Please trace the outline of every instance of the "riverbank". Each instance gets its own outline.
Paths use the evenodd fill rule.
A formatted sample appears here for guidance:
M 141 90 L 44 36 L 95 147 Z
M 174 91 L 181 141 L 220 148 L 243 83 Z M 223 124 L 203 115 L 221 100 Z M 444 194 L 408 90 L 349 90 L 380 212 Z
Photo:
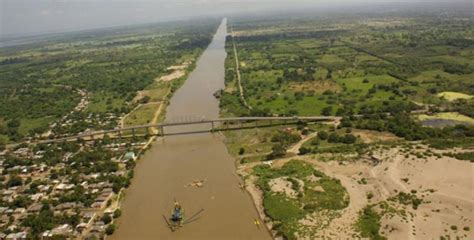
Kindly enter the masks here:
M 291 160 L 301 161 L 310 164 L 316 169 L 331 177 L 339 180 L 348 193 L 350 201 L 348 206 L 339 212 L 337 216 L 329 221 L 326 226 L 305 237 L 300 235 L 300 239 L 310 239 L 316 237 L 329 237 L 339 239 L 357 238 L 363 236 L 358 227 L 361 211 L 369 205 L 380 214 L 380 234 L 389 239 L 415 239 L 420 238 L 433 239 L 447 236 L 471 239 L 474 235 L 469 229 L 472 225 L 472 217 L 474 200 L 471 195 L 473 186 L 472 178 L 473 170 L 472 164 L 468 161 L 461 161 L 444 155 L 447 150 L 433 150 L 433 155 L 420 157 L 419 153 L 424 153 L 429 147 L 415 143 L 414 150 L 407 154 L 405 148 L 401 146 L 388 149 L 382 146 L 374 148 L 372 155 L 364 155 L 355 160 L 337 160 L 329 161 L 319 155 L 292 156 L 265 162 L 258 162 L 239 164 L 238 172 L 245 180 L 245 187 L 252 197 L 255 205 L 268 228 L 272 230 L 274 237 L 281 236 L 275 227 L 275 223 L 266 212 L 275 210 L 265 208 L 263 191 L 257 186 L 259 178 L 254 171 L 257 166 L 269 166 L 273 169 L 279 169 Z M 403 200 L 406 193 L 412 199 L 420 199 L 416 206 Z M 373 158 L 377 158 L 379 162 L 374 163 Z
M 251 198 L 240 189 L 238 176 L 236 176 L 233 161 L 221 139 L 210 133 L 168 136 L 154 142 L 149 150 L 145 152 L 135 168 L 135 176 L 123 202 L 123 213 L 116 234 L 112 235 L 112 239 L 269 239 L 268 233 L 264 230 L 256 227 L 254 221 L 258 216 L 253 207 Z M 166 120 L 178 119 L 187 116 L 204 116 L 208 118 L 216 118 L 219 113 L 219 104 L 213 95 L 218 89 L 222 89 L 224 85 L 224 60 L 226 56 L 224 48 L 226 33 L 226 22 L 223 21 L 212 42 L 197 62 L 196 67 L 185 82 L 173 95 L 166 110 Z M 187 213 L 191 215 L 200 209 L 205 209 L 200 218 L 175 232 L 171 232 L 162 217 L 167 216 L 175 199 L 179 201 Z M 186 130 L 190 126 L 178 126 L 165 129 L 169 133 Z M 188 187 L 197 179 L 204 179 L 202 187 Z M 195 125 L 193 129 L 208 128 L 208 125 Z

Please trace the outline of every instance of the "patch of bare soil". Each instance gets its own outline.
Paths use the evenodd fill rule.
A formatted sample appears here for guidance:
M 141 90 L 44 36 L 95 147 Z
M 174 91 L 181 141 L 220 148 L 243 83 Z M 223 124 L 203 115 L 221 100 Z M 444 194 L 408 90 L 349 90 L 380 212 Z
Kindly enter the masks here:
M 159 78 L 159 81 L 163 81 L 166 82 L 171 81 L 178 78 L 183 77 L 185 75 L 185 71 L 183 70 L 177 70 L 167 75 L 165 75 Z
M 154 80 L 158 81 L 162 81 L 166 82 L 174 80 L 184 76 L 186 73 L 185 69 L 189 66 L 190 63 L 189 62 L 185 62 L 184 64 L 178 65 L 168 67 L 167 69 L 170 73 L 166 75 L 160 77 Z
M 299 152 L 299 150 L 304 143 L 308 141 L 317 136 L 318 133 L 316 132 L 314 132 L 306 136 L 298 142 L 292 146 L 286 151 L 289 153 L 298 154 Z
M 424 203 L 416 210 L 408 208 L 409 216 L 406 221 L 398 221 L 388 218 L 383 219 L 382 226 L 392 230 L 384 233 L 389 239 L 401 237 L 408 239 L 438 239 L 442 236 L 447 236 L 451 239 L 458 237 L 462 239 L 474 239 L 473 230 L 465 231 L 465 227 L 473 228 L 474 204 L 474 164 L 468 161 L 461 161 L 447 157 L 438 158 L 434 156 L 421 159 L 411 156 L 407 158 L 397 150 L 391 150 L 385 155 L 386 159 L 378 166 L 373 171 L 375 177 L 385 185 L 381 186 L 388 192 L 401 191 L 417 191 L 417 195 L 423 198 Z M 432 191 L 432 193 L 426 193 L 426 189 Z
M 269 183 L 269 185 L 272 191 L 276 193 L 282 193 L 286 195 L 287 197 L 291 198 L 296 199 L 297 197 L 298 192 L 297 191 L 293 189 L 293 185 L 292 182 L 288 181 L 286 177 L 278 177 L 280 178 L 271 179 Z M 300 184 L 303 184 L 305 183 L 299 180 Z M 301 189 L 301 185 L 300 186 Z
M 354 226 L 362 209 L 369 204 L 388 203 L 394 211 L 390 213 L 384 212 L 378 207 L 378 211 L 383 215 L 381 225 L 380 233 L 389 239 L 439 239 L 443 236 L 447 239 L 474 239 L 474 227 L 473 223 L 474 209 L 474 164 L 468 161 L 462 161 L 447 157 L 427 157 L 423 159 L 404 153 L 398 148 L 378 149 L 373 153 L 379 161 L 375 162 L 363 159 L 371 159 L 370 156 L 351 162 L 339 162 L 335 161 L 325 162 L 319 161 L 313 156 L 296 156 L 291 159 L 298 159 L 312 164 L 329 176 L 340 180 L 342 185 L 346 188 L 350 197 L 350 205 L 341 211 L 340 215 L 325 223 L 320 216 L 309 216 L 302 220 L 305 225 L 312 226 L 316 229 L 316 236 L 324 238 L 341 239 L 351 239 L 360 237 Z M 397 198 L 400 192 L 411 193 L 423 201 L 416 209 L 410 204 L 402 204 Z M 285 180 L 278 180 L 279 188 L 274 191 L 285 191 L 288 195 L 295 194 Z M 272 160 L 275 168 L 282 165 L 290 159 Z M 249 168 L 257 164 L 253 163 L 252 165 L 239 167 L 241 172 L 250 173 Z M 259 200 L 254 202 L 258 208 L 263 211 L 261 196 L 259 194 Z M 425 151 L 427 148 L 421 148 L 416 151 Z
M 135 103 L 139 102 L 142 98 L 144 98 L 146 94 L 145 91 L 145 90 L 141 91 L 137 91 L 137 94 L 132 101 Z
M 369 143 L 387 141 L 394 141 L 401 140 L 400 138 L 393 134 L 388 132 L 382 132 L 367 130 L 360 130 L 356 129 L 358 130 L 353 130 L 352 134 L 361 138 L 361 140 L 365 143 Z

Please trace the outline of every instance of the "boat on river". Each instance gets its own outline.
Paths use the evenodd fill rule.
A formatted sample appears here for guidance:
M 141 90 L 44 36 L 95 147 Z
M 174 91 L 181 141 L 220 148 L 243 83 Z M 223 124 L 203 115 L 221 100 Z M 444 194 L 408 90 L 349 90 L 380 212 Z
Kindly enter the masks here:
M 164 214 L 163 217 L 170 230 L 174 232 L 175 231 L 182 227 L 186 224 L 190 223 L 199 219 L 200 214 L 205 210 L 201 209 L 194 214 L 190 217 L 186 219 L 185 218 L 184 210 L 180 204 L 176 201 L 175 200 L 173 208 L 169 217 L 166 217 Z

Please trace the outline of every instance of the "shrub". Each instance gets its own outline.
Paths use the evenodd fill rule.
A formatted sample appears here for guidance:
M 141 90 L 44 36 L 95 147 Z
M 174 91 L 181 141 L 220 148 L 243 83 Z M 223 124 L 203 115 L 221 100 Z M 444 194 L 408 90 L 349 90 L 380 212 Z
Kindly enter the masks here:
M 306 147 L 301 147 L 299 150 L 299 155 L 303 155 L 307 154 L 311 152 L 311 149 Z
M 322 140 L 326 140 L 328 137 L 328 133 L 324 131 L 320 131 L 318 134 L 318 138 Z
M 22 178 L 17 175 L 12 175 L 8 181 L 6 185 L 8 188 L 22 185 L 23 183 Z
M 328 107 L 323 108 L 321 112 L 322 115 L 325 116 L 329 116 L 331 115 L 333 111 L 333 107 L 332 106 L 328 106 Z
M 116 228 L 115 224 L 111 224 L 107 226 L 105 230 L 105 231 L 107 235 L 111 235 L 115 232 L 115 228 Z
M 301 138 L 299 135 L 286 132 L 282 131 L 280 131 L 273 136 L 271 140 L 273 142 L 279 142 L 281 146 L 282 145 L 286 147 L 294 143 L 298 142 Z
M 368 192 L 366 196 L 368 200 L 372 199 L 374 195 L 372 192 Z
M 367 206 L 362 210 L 356 223 L 356 227 L 359 232 L 360 232 L 362 237 L 371 239 L 372 240 L 380 240 L 385 239 L 384 237 L 379 234 L 379 231 L 381 226 L 380 222 L 381 218 L 380 215 L 369 206 Z
M 104 214 L 101 219 L 105 224 L 107 224 L 111 222 L 112 220 L 112 219 L 109 214 Z
M 328 138 L 328 142 L 332 143 L 336 143 L 339 142 L 339 135 L 336 133 L 331 133 Z
M 347 144 L 351 144 L 355 143 L 357 139 L 354 135 L 350 134 L 346 134 L 344 137 L 340 138 L 339 137 L 339 141 L 341 141 L 343 143 Z
M 119 218 L 120 217 L 122 213 L 120 209 L 116 209 L 114 212 L 113 216 L 115 217 L 113 218 Z
M 282 145 L 281 144 L 277 144 L 272 147 L 272 151 L 267 157 L 268 161 L 269 160 L 285 156 L 286 152 L 286 148 Z

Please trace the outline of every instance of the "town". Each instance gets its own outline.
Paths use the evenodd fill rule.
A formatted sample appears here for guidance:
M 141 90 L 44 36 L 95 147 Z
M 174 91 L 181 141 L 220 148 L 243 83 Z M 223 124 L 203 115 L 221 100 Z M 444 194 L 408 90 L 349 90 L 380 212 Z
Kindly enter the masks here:
M 0 239 L 28 239 L 32 236 L 40 236 L 40 239 L 63 239 L 68 238 L 101 239 L 107 234 L 112 234 L 115 229 L 114 220 L 121 216 L 120 204 L 123 188 L 128 186 L 132 177 L 137 155 L 146 143 L 146 139 L 111 140 L 103 139 L 95 142 L 72 142 L 56 144 L 32 145 L 25 144 L 0 152 L 0 172 L 5 183 L 1 185 L 0 228 L 6 230 L 0 234 Z

